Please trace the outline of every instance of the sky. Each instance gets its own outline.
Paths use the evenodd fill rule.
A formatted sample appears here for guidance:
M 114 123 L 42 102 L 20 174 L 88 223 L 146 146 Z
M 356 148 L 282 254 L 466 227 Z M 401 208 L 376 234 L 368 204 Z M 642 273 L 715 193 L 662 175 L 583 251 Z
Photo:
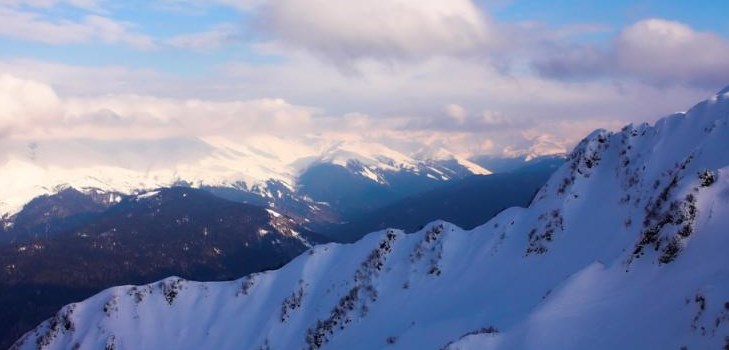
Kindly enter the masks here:
M 164 148 L 179 141 L 218 138 L 244 143 L 261 135 L 301 141 L 315 148 L 343 142 L 362 141 L 382 144 L 408 154 L 423 154 L 443 148 L 462 156 L 564 153 L 594 128 L 618 129 L 628 123 L 652 122 L 670 113 L 683 110 L 729 85 L 729 2 L 716 1 L 464 0 L 161 0 L 157 1 L 57 0 L 0 0 L 0 131 L 0 162 L 11 158 L 10 149 L 83 140 L 117 143 L 108 152 L 145 140 Z M 169 147 L 169 153 L 186 152 L 184 147 Z

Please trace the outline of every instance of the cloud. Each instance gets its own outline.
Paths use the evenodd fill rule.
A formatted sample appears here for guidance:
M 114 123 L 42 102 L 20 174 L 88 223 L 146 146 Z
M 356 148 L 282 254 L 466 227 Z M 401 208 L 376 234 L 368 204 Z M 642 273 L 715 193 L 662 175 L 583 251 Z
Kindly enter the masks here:
M 606 76 L 615 71 L 612 54 L 603 49 L 589 45 L 577 45 L 551 48 L 539 56 L 535 57 L 532 63 L 536 69 L 542 76 L 555 79 L 590 79 L 602 76 Z
M 8 134 L 12 131 L 29 127 L 35 123 L 44 124 L 54 118 L 58 117 L 61 110 L 61 101 L 51 87 L 37 82 L 19 79 L 3 73 L 0 77 L 0 134 Z
M 264 154 L 275 147 L 291 162 L 343 143 L 378 144 L 409 155 L 447 150 L 461 156 L 486 154 L 531 155 L 566 151 L 595 128 L 620 129 L 625 123 L 648 121 L 690 106 L 728 82 L 727 40 L 716 35 L 697 31 L 684 24 L 657 19 L 641 21 L 620 30 L 589 22 L 555 27 L 539 22 L 498 22 L 469 0 L 382 0 L 360 1 L 289 0 L 166 0 L 148 5 L 147 9 L 180 20 L 201 20 L 192 25 L 171 25 L 186 31 L 158 37 L 146 36 L 142 26 L 114 19 L 116 14 L 103 11 L 108 2 L 81 0 L 9 0 L 0 5 L 1 36 L 56 45 L 77 44 L 123 45 L 117 66 L 63 64 L 24 58 L 0 59 L 0 87 L 0 162 L 31 152 L 39 161 L 58 166 L 85 164 L 175 170 L 186 163 L 197 171 L 210 170 L 194 161 L 213 156 L 233 161 L 237 154 Z M 172 54 L 182 58 L 180 64 L 200 63 L 205 75 L 179 71 L 179 63 L 155 72 L 138 59 L 150 58 L 150 66 L 163 66 Z M 127 48 L 154 49 L 143 53 L 124 52 Z M 609 41 L 590 40 L 594 33 Z M 124 66 L 130 56 L 135 66 Z M 51 51 L 66 53 L 62 46 Z M 215 55 L 200 55 L 216 49 Z
M 618 33 L 609 47 L 598 47 L 593 45 L 579 44 L 557 46 L 543 53 L 542 57 L 536 58 L 534 64 L 537 70 L 544 76 L 556 79 L 598 79 L 602 78 L 627 79 L 636 79 L 658 86 L 682 84 L 715 89 L 725 85 L 729 79 L 729 41 L 713 33 L 700 32 L 683 23 L 654 18 L 639 21 L 625 28 Z
M 166 44 L 172 47 L 182 49 L 187 49 L 203 51 L 231 45 L 240 42 L 242 38 L 240 28 L 234 24 L 224 23 L 215 26 L 209 30 L 201 32 L 195 33 L 178 35 L 166 40 Z
M 636 23 L 623 30 L 617 38 L 615 46 L 618 66 L 627 74 L 636 74 L 646 79 L 661 83 L 668 83 L 677 81 L 695 84 L 705 84 L 716 85 L 726 84 L 729 79 L 729 41 L 711 33 L 698 32 L 683 23 L 658 19 L 648 19 Z
M 491 153 L 511 145 L 523 149 L 523 129 L 541 129 L 564 140 L 567 146 L 592 130 L 578 129 L 562 121 L 592 120 L 591 128 L 635 121 L 650 121 L 686 107 L 716 91 L 690 87 L 657 87 L 636 81 L 607 84 L 603 81 L 566 82 L 527 75 L 513 76 L 471 60 L 443 57 L 407 64 L 394 69 L 386 63 L 365 60 L 359 64 L 361 75 L 357 77 L 344 75 L 321 60 L 305 55 L 295 55 L 284 61 L 271 63 L 238 63 L 222 67 L 212 74 L 198 77 L 169 76 L 158 72 L 109 67 L 86 68 L 30 61 L 0 61 L 0 71 L 9 71 L 21 78 L 51 83 L 63 98 L 64 112 L 69 124 L 58 128 L 56 134 L 122 135 L 126 132 L 146 137 L 224 133 L 228 134 L 257 132 L 281 135 L 341 133 L 366 134 L 369 139 L 387 136 L 389 140 L 410 137 L 419 142 L 432 137 L 450 138 L 452 146 L 468 152 L 480 152 L 477 140 L 490 139 L 494 144 Z M 113 123 L 130 125 L 113 127 Z
M 421 59 L 436 55 L 457 55 L 476 51 L 489 42 L 488 23 L 483 13 L 469 0 L 442 1 L 438 0 L 382 0 L 360 1 L 290 0 L 272 0 L 261 7 L 259 15 L 262 30 L 273 39 L 295 47 L 302 48 L 337 63 L 346 63 L 363 58 L 372 58 L 388 60 L 403 59 Z
M 319 111 L 313 108 L 292 105 L 281 99 L 256 99 L 240 101 L 221 101 L 165 98 L 135 95 L 112 95 L 89 97 L 59 97 L 51 86 L 35 81 L 22 79 L 3 73 L 0 77 L 0 129 L 8 136 L 18 139 L 71 139 L 75 138 L 104 140 L 133 138 L 158 139 L 173 137 L 191 137 L 224 136 L 232 138 L 259 133 L 271 133 L 281 135 L 293 134 L 309 128 L 312 116 Z
M 15 149 L 23 149 L 30 142 L 39 142 L 45 146 L 65 140 L 75 147 L 86 145 L 105 145 L 104 149 L 114 148 L 106 143 L 119 145 L 121 153 L 127 152 L 124 148 L 142 139 L 148 147 L 155 142 L 168 143 L 172 140 L 189 140 L 215 138 L 231 140 L 243 140 L 264 135 L 300 141 L 308 146 L 318 147 L 344 141 L 381 142 L 387 145 L 400 147 L 400 151 L 407 153 L 429 147 L 447 147 L 452 151 L 466 154 L 493 151 L 494 145 L 486 136 L 465 128 L 475 128 L 483 116 L 471 116 L 460 106 L 450 105 L 451 117 L 440 113 L 428 118 L 404 115 L 384 118 L 362 113 L 335 115 L 325 114 L 320 109 L 292 104 L 282 99 L 256 99 L 231 101 L 167 98 L 126 94 L 82 97 L 59 97 L 51 87 L 46 84 L 2 74 L 0 81 L 0 125 L 6 137 L 17 141 Z M 462 120 L 466 127 L 447 127 L 454 122 L 453 115 Z M 508 137 L 513 130 L 501 135 Z
M 199 10 L 219 5 L 230 7 L 240 11 L 247 12 L 255 9 L 266 3 L 268 0 L 159 0 L 157 5 L 161 6 L 162 8 L 170 10 L 187 12 Z
M 148 36 L 134 32 L 132 23 L 118 21 L 102 16 L 94 14 L 85 15 L 81 20 L 57 19 L 51 20 L 39 12 L 8 7 L 0 5 L 0 23 L 4 23 L 0 28 L 0 36 L 55 45 L 74 44 L 81 44 L 95 42 L 126 45 L 138 49 L 150 49 L 155 47 L 154 40 Z M 54 3 L 49 2 L 49 7 Z
M 464 123 L 468 115 L 467 111 L 462 106 L 455 104 L 450 104 L 445 107 L 445 112 L 447 116 L 453 119 L 456 123 L 460 124 Z
M 28 59 L 9 59 L 0 61 L 0 72 L 6 72 L 18 78 L 50 84 L 57 93 L 64 96 L 96 96 L 108 94 L 126 94 L 174 96 L 184 95 L 184 97 L 205 96 L 204 92 L 194 88 L 201 86 L 192 84 L 178 76 L 148 69 L 132 68 L 121 66 L 85 66 L 73 65 Z
M 53 137 L 90 137 L 105 139 L 122 139 L 131 134 L 138 138 L 191 137 L 225 136 L 231 138 L 241 137 L 259 133 L 273 133 L 279 135 L 289 135 L 307 128 L 315 109 L 292 105 L 281 99 L 263 99 L 239 101 L 210 101 L 195 99 L 177 99 L 132 95 L 118 95 L 114 96 L 87 98 L 69 98 L 64 101 L 64 124 L 58 126 Z
M 716 91 L 696 86 L 659 86 L 643 80 L 557 79 L 521 72 L 504 71 L 474 59 L 444 55 L 394 64 L 375 58 L 359 58 L 356 63 L 358 76 L 343 74 L 328 61 L 307 51 L 291 51 L 277 43 L 267 42 L 253 48 L 258 54 L 279 56 L 277 60 L 265 62 L 233 62 L 213 68 L 209 74 L 184 76 L 122 67 L 82 67 L 27 60 L 0 61 L 0 69 L 23 79 L 46 82 L 60 97 L 62 123 L 39 122 L 37 130 L 21 130 L 16 126 L 10 135 L 27 140 L 60 137 L 121 139 L 130 135 L 145 139 L 219 136 L 234 139 L 257 133 L 287 138 L 307 138 L 303 143 L 358 137 L 403 147 L 403 151 L 446 144 L 452 151 L 464 154 L 499 153 L 505 149 L 527 152 L 539 140 L 533 133 L 550 135 L 567 149 L 594 128 L 618 126 L 633 121 L 649 121 L 684 108 Z M 586 127 L 575 127 L 580 120 L 590 121 Z

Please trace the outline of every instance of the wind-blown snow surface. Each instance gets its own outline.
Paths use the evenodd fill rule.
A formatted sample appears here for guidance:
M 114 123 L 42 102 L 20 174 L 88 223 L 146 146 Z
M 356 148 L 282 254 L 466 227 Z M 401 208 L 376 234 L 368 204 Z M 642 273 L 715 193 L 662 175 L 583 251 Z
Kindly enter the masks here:
M 407 349 L 583 349 L 645 348 L 664 349 L 717 349 L 725 344 L 729 335 L 729 183 L 729 92 L 702 102 L 687 113 L 664 118 L 655 125 L 628 126 L 618 133 L 596 131 L 580 143 L 527 209 L 511 208 L 471 232 L 437 221 L 414 235 L 390 230 L 371 234 L 355 244 L 317 246 L 277 271 L 256 274 L 231 282 L 202 283 L 170 278 L 148 286 L 111 288 L 81 303 L 69 305 L 18 342 L 17 348 L 141 349 L 145 348 L 286 349 L 315 348 L 350 349 L 398 348 Z

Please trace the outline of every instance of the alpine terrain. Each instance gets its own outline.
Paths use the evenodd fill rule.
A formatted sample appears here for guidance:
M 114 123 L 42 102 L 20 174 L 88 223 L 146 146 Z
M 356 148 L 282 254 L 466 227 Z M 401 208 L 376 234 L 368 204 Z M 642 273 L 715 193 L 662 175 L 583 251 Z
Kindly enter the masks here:
M 281 267 L 313 245 L 330 241 L 297 225 L 294 220 L 270 209 L 225 200 L 198 189 L 175 187 L 152 191 L 133 196 L 89 194 L 70 188 L 53 195 L 36 198 L 19 212 L 8 235 L 12 238 L 11 242 L 0 244 L 0 264 L 3 268 L 0 280 L 0 348 L 7 348 L 16 339 L 66 304 L 87 298 L 110 286 L 133 283 L 149 283 L 170 275 L 207 280 L 229 280 L 251 273 Z M 114 201 L 101 201 L 105 197 Z
M 384 180 L 380 182 L 360 174 L 362 163 L 351 160 L 344 164 L 322 163 L 312 166 L 299 177 L 297 190 L 276 179 L 248 188 L 243 184 L 209 186 L 179 181 L 175 187 L 133 191 L 137 194 L 90 187 L 55 187 L 50 194 L 41 195 L 26 203 L 19 212 L 0 218 L 0 266 L 5 267 L 0 280 L 0 348 L 7 348 L 19 337 L 53 314 L 63 305 L 90 297 L 102 290 L 116 285 L 149 283 L 172 274 L 189 279 L 213 281 L 229 280 L 248 274 L 282 266 L 315 244 L 332 241 L 355 240 L 379 228 L 394 227 L 412 230 L 440 217 L 471 228 L 486 221 L 503 208 L 514 205 L 525 206 L 557 166 L 545 159 L 516 160 L 521 169 L 508 174 L 471 175 L 455 163 L 448 165 L 449 179 L 431 177 L 426 168 L 422 174 L 411 170 L 383 171 L 373 168 Z M 561 165 L 563 158 L 553 158 Z M 385 205 L 404 196 L 397 203 Z
M 729 216 L 729 88 L 688 110 L 659 120 L 655 125 L 628 125 L 619 132 L 595 131 L 576 146 L 565 163 L 538 192 L 528 208 L 508 208 L 483 225 L 467 231 L 439 220 L 410 235 L 392 229 L 375 232 L 352 244 L 317 245 L 278 270 L 253 274 L 234 281 L 205 283 L 170 277 L 149 285 L 112 287 L 82 302 L 68 305 L 16 342 L 14 349 L 202 349 L 366 349 L 389 348 L 414 349 L 613 349 L 617 348 L 714 349 L 729 345 Z

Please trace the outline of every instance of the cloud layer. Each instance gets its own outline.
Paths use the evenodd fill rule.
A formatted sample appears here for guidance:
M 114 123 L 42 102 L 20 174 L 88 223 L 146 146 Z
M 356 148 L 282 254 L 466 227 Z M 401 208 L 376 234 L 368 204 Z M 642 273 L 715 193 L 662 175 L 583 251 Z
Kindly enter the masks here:
M 686 23 L 657 18 L 640 19 L 620 28 L 603 23 L 550 24 L 534 20 L 503 19 L 473 0 L 382 0 L 360 1 L 287 0 L 166 0 L 146 5 L 146 13 L 155 20 L 142 23 L 144 16 L 130 17 L 128 5 L 95 0 L 11 0 L 0 3 L 0 39 L 19 53 L 0 57 L 0 132 L 4 145 L 18 154 L 27 152 L 27 144 L 62 142 L 106 149 L 137 149 L 138 142 L 182 153 L 181 143 L 200 151 L 197 141 L 213 139 L 242 144 L 265 135 L 318 149 L 342 142 L 381 143 L 411 155 L 446 148 L 460 155 L 544 153 L 566 150 L 594 128 L 618 128 L 628 122 L 652 121 L 661 116 L 684 109 L 729 83 L 729 41 L 719 34 L 695 29 Z M 66 57 L 79 48 L 86 56 L 78 60 L 53 61 L 22 47 L 29 43 Z M 106 63 L 87 63 L 97 53 Z

